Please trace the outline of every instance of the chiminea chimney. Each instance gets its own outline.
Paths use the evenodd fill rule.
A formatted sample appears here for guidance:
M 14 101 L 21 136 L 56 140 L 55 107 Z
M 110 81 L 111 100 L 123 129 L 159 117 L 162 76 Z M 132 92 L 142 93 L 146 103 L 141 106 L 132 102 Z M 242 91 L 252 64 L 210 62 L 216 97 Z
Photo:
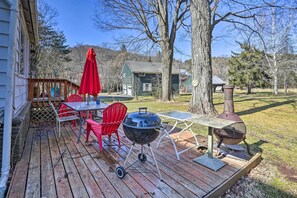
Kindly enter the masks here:
M 225 85 L 224 87 L 223 85 L 225 97 L 224 108 L 224 113 L 228 114 L 233 113 L 234 113 L 234 107 L 233 94 L 234 86 L 229 85 Z

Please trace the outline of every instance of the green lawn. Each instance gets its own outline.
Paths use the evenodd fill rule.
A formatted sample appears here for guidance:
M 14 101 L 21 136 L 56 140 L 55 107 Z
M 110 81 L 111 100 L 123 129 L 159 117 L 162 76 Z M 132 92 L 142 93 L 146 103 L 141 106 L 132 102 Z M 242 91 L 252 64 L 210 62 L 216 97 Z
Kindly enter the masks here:
M 247 141 L 251 146 L 253 152 L 262 152 L 263 160 L 257 168 L 256 174 L 253 174 L 253 179 L 258 181 L 260 190 L 271 197 L 287 197 L 288 193 L 297 196 L 297 108 L 297 93 L 292 91 L 286 96 L 281 94 L 275 97 L 270 91 L 258 90 L 255 94 L 247 95 L 242 91 L 236 90 L 234 95 L 235 107 L 235 111 L 243 120 L 247 127 Z M 134 100 L 125 102 L 130 112 L 137 111 L 139 107 L 148 107 L 148 111 L 154 112 L 158 112 L 170 110 L 176 110 L 187 111 L 189 101 L 191 96 L 179 96 L 174 98 L 175 102 L 160 102 L 151 97 L 139 97 L 138 101 Z M 224 96 L 223 93 L 214 93 L 214 103 L 216 108 L 219 113 L 223 111 Z M 206 135 L 206 128 L 198 125 L 194 127 L 196 133 Z

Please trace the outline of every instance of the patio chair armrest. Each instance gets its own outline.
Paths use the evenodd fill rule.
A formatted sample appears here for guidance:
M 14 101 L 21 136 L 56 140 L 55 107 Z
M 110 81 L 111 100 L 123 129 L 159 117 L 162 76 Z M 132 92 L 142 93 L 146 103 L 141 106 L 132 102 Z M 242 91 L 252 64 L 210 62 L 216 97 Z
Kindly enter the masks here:
M 101 123 L 100 122 L 96 122 L 98 121 L 93 119 L 88 119 L 85 121 L 89 124 L 94 125 L 101 125 Z
M 75 115 L 79 114 L 75 111 L 68 111 L 66 112 L 58 113 L 59 116 L 64 115 L 71 114 L 75 114 Z

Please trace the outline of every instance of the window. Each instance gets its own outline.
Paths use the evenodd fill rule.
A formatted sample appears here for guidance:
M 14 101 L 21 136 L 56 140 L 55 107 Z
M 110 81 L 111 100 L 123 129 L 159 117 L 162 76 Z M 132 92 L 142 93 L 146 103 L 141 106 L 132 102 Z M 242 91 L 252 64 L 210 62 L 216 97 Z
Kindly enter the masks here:
M 152 91 L 152 83 L 143 83 L 143 91 L 146 92 Z
M 16 65 L 15 72 L 16 70 L 16 73 L 24 75 L 25 73 L 25 69 L 27 65 L 27 60 L 28 56 L 26 48 L 26 38 L 24 33 L 24 29 L 21 21 L 20 19 L 19 30 L 18 44 L 17 48 Z
M 19 45 L 20 49 L 19 47 L 20 53 L 19 66 L 19 70 L 17 71 L 21 74 L 24 74 L 24 59 L 25 61 L 24 56 L 24 44 L 25 46 L 24 42 L 25 42 L 24 36 L 23 29 L 21 29 L 20 38 L 20 43 Z

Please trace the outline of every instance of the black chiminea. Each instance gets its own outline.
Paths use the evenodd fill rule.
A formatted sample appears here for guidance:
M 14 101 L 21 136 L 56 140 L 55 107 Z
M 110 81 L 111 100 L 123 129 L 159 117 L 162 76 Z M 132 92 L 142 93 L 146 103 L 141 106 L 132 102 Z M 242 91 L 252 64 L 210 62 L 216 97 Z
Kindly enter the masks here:
M 234 113 L 234 109 L 233 94 L 234 87 L 229 85 L 226 85 L 222 88 L 224 88 L 225 99 L 224 106 L 224 112 L 218 115 L 217 117 L 223 119 L 235 121 L 236 123 L 222 129 L 214 129 L 214 133 L 217 138 L 219 142 L 217 147 L 219 148 L 222 143 L 232 145 L 238 144 L 242 141 L 244 142 L 247 148 L 248 155 L 252 155 L 250 151 L 249 146 L 245 140 L 246 138 L 246 126 L 242 120 L 238 115 Z

